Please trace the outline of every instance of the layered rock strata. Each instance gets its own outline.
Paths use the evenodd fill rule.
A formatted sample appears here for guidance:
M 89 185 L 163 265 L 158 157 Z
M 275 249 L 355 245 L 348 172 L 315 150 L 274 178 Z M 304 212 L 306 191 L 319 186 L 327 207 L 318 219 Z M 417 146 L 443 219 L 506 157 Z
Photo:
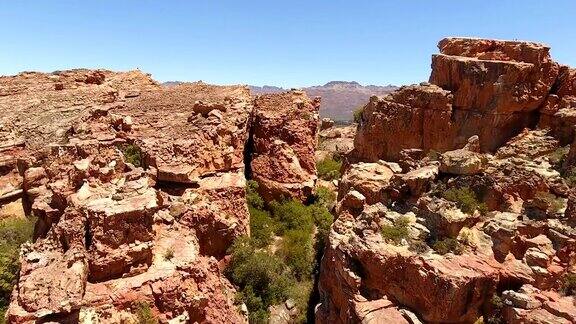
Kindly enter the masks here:
M 524 128 L 537 126 L 552 129 L 555 136 L 565 144 L 572 142 L 573 132 L 570 126 L 575 93 L 573 69 L 560 65 L 552 60 L 549 53 L 550 48 L 539 43 L 458 38 L 446 38 L 439 42 L 440 54 L 433 55 L 430 82 L 401 88 L 395 92 L 381 98 L 375 97 L 365 106 L 355 142 L 355 156 L 357 160 L 398 160 L 402 148 L 442 151 L 451 150 L 463 146 L 471 136 L 479 136 L 482 151 L 487 152 L 495 150 Z

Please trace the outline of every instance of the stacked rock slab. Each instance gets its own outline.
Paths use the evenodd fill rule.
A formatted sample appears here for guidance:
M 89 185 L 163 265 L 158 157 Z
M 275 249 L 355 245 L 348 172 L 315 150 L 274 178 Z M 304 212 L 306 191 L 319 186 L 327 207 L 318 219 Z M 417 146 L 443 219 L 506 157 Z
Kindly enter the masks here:
M 251 171 L 252 178 L 258 182 L 260 193 L 266 201 L 277 200 L 283 198 L 293 198 L 304 201 L 311 195 L 316 178 L 315 150 L 319 128 L 319 117 L 318 113 L 320 102 L 319 97 L 311 101 L 303 91 L 293 90 L 285 93 L 261 95 L 255 98 L 254 102 Z
M 462 147 L 471 136 L 479 136 L 482 152 L 495 150 L 526 127 L 534 127 L 540 121 L 541 127 L 551 127 L 566 145 L 573 139 L 573 132 L 569 126 L 574 99 L 574 71 L 553 61 L 549 53 L 550 48 L 542 44 L 526 42 L 460 38 L 446 38 L 439 42 L 440 53 L 432 56 L 432 72 L 428 83 L 401 88 L 390 95 L 381 98 L 373 97 L 364 109 L 355 142 L 354 156 L 358 160 L 375 161 L 379 159 L 394 160 L 399 159 L 399 151 L 403 148 L 444 151 Z
M 35 242 L 24 247 L 21 256 L 22 267 L 7 315 L 9 323 L 25 323 L 38 321 L 103 322 L 121 323 L 135 321 L 138 308 L 147 307 L 162 321 L 187 322 L 245 322 L 246 318 L 233 303 L 234 289 L 221 273 L 218 262 L 236 237 L 249 234 L 249 217 L 245 201 L 244 154 L 253 102 L 246 87 L 221 87 L 195 83 L 166 89 L 142 87 L 110 102 L 95 103 L 80 114 L 68 128 L 62 141 L 43 151 L 21 157 L 19 161 L 24 195 L 38 221 L 35 230 Z

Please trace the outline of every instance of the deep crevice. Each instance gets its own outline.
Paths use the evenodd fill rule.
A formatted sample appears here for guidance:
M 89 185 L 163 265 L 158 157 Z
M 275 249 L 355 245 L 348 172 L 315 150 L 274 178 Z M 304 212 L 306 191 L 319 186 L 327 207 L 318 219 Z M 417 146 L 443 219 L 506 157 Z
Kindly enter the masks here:
M 251 165 L 252 157 L 254 150 L 254 129 L 253 125 L 254 121 L 254 111 L 252 111 L 249 118 L 248 124 L 248 137 L 245 144 L 244 149 L 243 155 L 244 161 L 244 173 L 246 180 L 251 179 L 252 175 Z

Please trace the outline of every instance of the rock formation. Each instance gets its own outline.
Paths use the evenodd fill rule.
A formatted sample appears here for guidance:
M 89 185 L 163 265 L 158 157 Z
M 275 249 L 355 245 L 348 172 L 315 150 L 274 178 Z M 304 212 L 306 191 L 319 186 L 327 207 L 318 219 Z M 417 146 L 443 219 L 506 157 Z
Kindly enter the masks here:
M 478 135 L 482 152 L 492 152 L 526 127 L 532 127 L 538 124 L 543 128 L 551 128 L 555 136 L 560 138 L 563 144 L 569 144 L 574 136 L 570 126 L 573 120 L 572 111 L 575 107 L 574 71 L 553 61 L 549 54 L 549 47 L 537 43 L 458 38 L 447 38 L 438 43 L 440 53 L 432 57 L 432 71 L 429 82 L 402 88 L 384 97 L 373 97 L 365 107 L 355 143 L 355 156 L 357 160 L 398 160 L 400 150 L 406 148 L 441 151 L 452 150 L 463 146 L 471 136 Z
M 239 86 L 212 86 L 200 82 L 161 87 L 147 75 L 137 72 L 119 73 L 101 70 L 73 70 L 51 73 L 26 73 L 0 79 L 0 134 L 3 139 L 0 151 L 0 214 L 16 203 L 38 218 L 34 231 L 34 242 L 22 248 L 20 278 L 14 290 L 7 316 L 10 323 L 25 323 L 39 321 L 134 322 L 140 308 L 151 311 L 160 321 L 191 322 L 246 322 L 247 316 L 234 301 L 235 289 L 221 272 L 226 262 L 227 251 L 237 237 L 249 234 L 249 216 L 245 199 L 246 173 L 252 174 L 273 197 L 307 199 L 316 179 L 314 154 L 319 126 L 318 100 L 310 101 L 303 93 L 295 91 L 253 99 L 247 87 Z
M 259 184 L 259 192 L 266 201 L 278 200 L 283 197 L 294 198 L 304 201 L 311 195 L 316 178 L 316 169 L 315 152 L 319 127 L 319 117 L 318 113 L 320 98 L 310 100 L 303 91 L 294 90 L 285 93 L 260 95 L 255 98 L 253 120 L 251 175 Z
M 563 170 L 573 166 L 573 148 L 564 163 L 554 160 L 562 146 L 572 142 L 573 133 L 568 116 L 573 108 L 569 103 L 574 93 L 572 69 L 563 67 L 551 60 L 548 47 L 534 43 L 455 38 L 448 38 L 439 42 L 440 54 L 433 56 L 431 83 L 403 87 L 384 97 L 373 97 L 364 108 L 352 151 L 348 158 L 339 188 L 336 220 L 332 226 L 322 263 L 319 286 L 320 298 L 315 314 L 317 323 L 474 323 L 482 316 L 484 323 L 576 323 L 576 297 L 566 288 L 576 275 L 576 232 L 574 228 L 574 194 Z

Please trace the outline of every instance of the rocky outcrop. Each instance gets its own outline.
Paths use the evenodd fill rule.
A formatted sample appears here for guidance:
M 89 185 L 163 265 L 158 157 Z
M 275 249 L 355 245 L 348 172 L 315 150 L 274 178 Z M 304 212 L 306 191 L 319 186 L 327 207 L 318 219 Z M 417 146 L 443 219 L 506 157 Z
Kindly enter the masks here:
M 405 148 L 421 149 L 425 152 L 453 150 L 463 146 L 471 136 L 479 136 L 481 152 L 494 151 L 526 127 L 533 127 L 540 121 L 541 128 L 550 127 L 554 135 L 566 144 L 571 142 L 573 135 L 570 124 L 573 120 L 572 116 L 573 88 L 573 71 L 554 62 L 549 55 L 549 47 L 541 44 L 525 42 L 459 38 L 446 38 L 438 44 L 441 53 L 433 56 L 430 82 L 402 88 L 391 94 L 381 98 L 372 98 L 364 108 L 356 139 L 353 157 L 358 161 L 398 160 L 400 151 Z
M 339 187 L 336 222 L 332 225 L 322 263 L 319 286 L 320 298 L 315 314 L 317 323 L 356 323 L 370 320 L 380 323 L 472 323 L 483 317 L 484 321 L 498 320 L 504 323 L 546 322 L 551 323 L 572 323 L 576 315 L 574 296 L 561 295 L 568 276 L 574 274 L 576 232 L 573 227 L 575 197 L 551 160 L 562 144 L 549 129 L 524 129 L 492 154 L 482 152 L 480 136 L 470 138 L 465 147 L 438 154 L 424 154 L 420 146 L 412 150 L 407 146 L 398 152 L 400 168 L 392 162 L 365 162 L 379 158 L 378 146 L 361 161 L 347 166 Z M 368 129 L 387 130 L 374 123 L 359 126 L 359 132 Z M 383 102 L 382 107 L 395 104 L 384 98 L 373 102 Z M 365 109 L 364 123 L 372 117 L 365 112 L 371 109 L 368 105 Z M 412 106 L 404 106 L 407 110 L 416 111 Z M 379 110 L 373 116 L 384 116 Z
M 236 237 L 249 234 L 249 218 L 245 198 L 244 153 L 249 131 L 249 117 L 253 107 L 249 94 L 245 87 L 220 87 L 196 83 L 165 89 L 142 87 L 108 103 L 95 103 L 77 116 L 60 144 L 51 145 L 48 150 L 19 156 L 20 186 L 33 214 L 38 217 L 35 232 L 35 242 L 24 247 L 21 256 L 22 269 L 7 315 L 10 323 L 23 323 L 32 321 L 113 322 L 134 321 L 138 307 L 147 307 L 162 321 L 175 320 L 181 322 L 246 322 L 246 317 L 233 302 L 235 290 L 221 272 L 219 263 Z M 106 78 L 97 73 L 87 81 L 91 86 L 105 83 Z
M 320 300 L 316 310 L 316 322 L 321 323 L 354 323 L 371 320 L 384 323 L 474 323 L 482 316 L 485 322 L 525 323 L 529 322 L 570 323 L 575 319 L 574 296 L 560 295 L 568 276 L 574 276 L 574 196 L 562 170 L 573 164 L 573 152 L 569 153 L 563 169 L 556 160 L 560 146 L 571 142 L 573 135 L 569 109 L 559 113 L 558 105 L 570 106 L 572 72 L 551 60 L 548 47 L 537 43 L 455 38 L 449 38 L 439 42 L 440 54 L 433 56 L 430 83 L 404 87 L 384 97 L 373 97 L 363 110 L 352 152 L 348 158 L 339 188 L 336 220 L 332 226 L 322 263 L 319 286 Z M 381 172 L 392 162 L 399 162 L 397 171 Z M 540 129 L 532 129 L 539 123 Z
M 259 192 L 266 201 L 277 200 L 283 198 L 293 198 L 304 201 L 311 195 L 316 178 L 315 150 L 320 123 L 318 113 L 320 98 L 310 100 L 303 91 L 293 90 L 285 93 L 262 95 L 255 98 L 254 102 L 252 146 L 251 177 L 259 183 Z
M 104 322 L 133 322 L 140 307 L 148 308 L 162 322 L 247 322 L 246 314 L 234 302 L 235 289 L 221 272 L 227 261 L 226 254 L 235 239 L 249 234 L 249 216 L 245 198 L 246 174 L 251 174 L 271 198 L 291 197 L 304 200 L 311 194 L 316 178 L 314 153 L 320 124 L 318 114 L 319 100 L 309 100 L 304 93 L 296 91 L 253 99 L 245 86 L 212 86 L 201 82 L 181 84 L 173 87 L 159 87 L 150 77 L 139 72 L 117 73 L 100 70 L 72 70 L 48 74 L 30 73 L 2 78 L 0 134 L 5 140 L 0 148 L 0 211 L 4 213 L 8 202 L 22 199 L 21 207 L 38 218 L 34 232 L 34 242 L 23 247 L 21 258 L 22 269 L 7 314 L 10 323 L 26 323 L 34 321 Z

